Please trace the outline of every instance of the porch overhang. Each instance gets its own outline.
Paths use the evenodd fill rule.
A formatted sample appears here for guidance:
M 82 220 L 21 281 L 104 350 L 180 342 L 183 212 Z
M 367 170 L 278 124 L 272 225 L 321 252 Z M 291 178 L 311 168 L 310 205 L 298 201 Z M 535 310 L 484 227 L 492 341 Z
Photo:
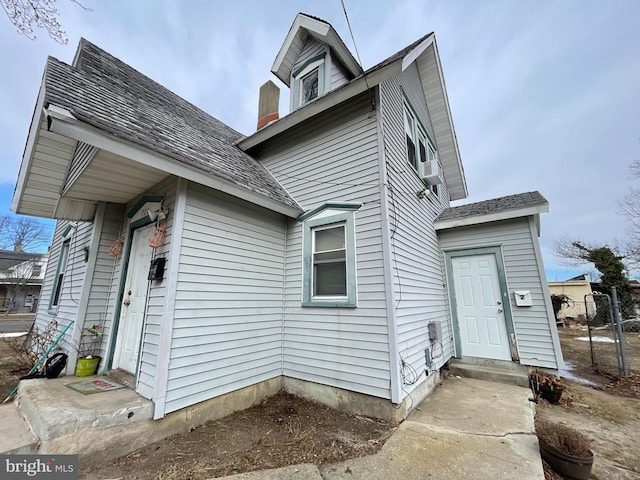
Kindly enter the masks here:
M 280 203 L 238 186 L 224 179 L 207 174 L 188 165 L 124 140 L 78 120 L 69 110 L 53 105 L 43 105 L 43 99 L 39 98 L 30 131 L 11 208 L 16 213 L 41 217 L 79 221 L 89 221 L 93 219 L 98 202 L 127 203 L 140 195 L 171 174 L 215 189 L 294 218 L 301 214 L 300 210 Z
M 540 236 L 540 214 L 549 212 L 548 202 L 544 204 L 531 206 L 491 213 L 468 216 L 443 220 L 435 220 L 434 227 L 436 231 L 475 225 L 530 216 L 534 217 L 538 233 Z

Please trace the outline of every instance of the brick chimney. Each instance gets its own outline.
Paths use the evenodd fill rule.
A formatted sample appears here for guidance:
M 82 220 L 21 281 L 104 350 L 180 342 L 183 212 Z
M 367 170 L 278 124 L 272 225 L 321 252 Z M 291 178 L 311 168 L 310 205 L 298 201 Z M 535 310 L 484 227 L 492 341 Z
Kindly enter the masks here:
M 261 129 L 269 123 L 279 118 L 278 112 L 280 91 L 278 87 L 270 80 L 260 87 L 259 97 L 257 130 Z

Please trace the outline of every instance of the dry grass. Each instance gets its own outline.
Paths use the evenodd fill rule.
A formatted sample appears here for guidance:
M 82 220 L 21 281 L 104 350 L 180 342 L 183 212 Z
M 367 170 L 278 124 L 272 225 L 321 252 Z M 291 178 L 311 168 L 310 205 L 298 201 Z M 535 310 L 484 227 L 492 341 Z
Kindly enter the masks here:
M 582 458 L 588 457 L 592 455 L 590 442 L 586 436 L 573 428 L 561 423 L 555 423 L 537 416 L 535 417 L 535 427 L 537 436 L 553 449 L 567 455 Z

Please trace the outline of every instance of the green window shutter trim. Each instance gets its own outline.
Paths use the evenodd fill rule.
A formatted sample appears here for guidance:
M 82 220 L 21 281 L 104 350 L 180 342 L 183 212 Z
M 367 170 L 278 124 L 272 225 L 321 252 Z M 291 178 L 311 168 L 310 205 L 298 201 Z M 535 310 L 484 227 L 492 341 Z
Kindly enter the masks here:
M 303 297 L 302 306 L 311 307 L 332 307 L 357 308 L 357 283 L 355 241 L 355 224 L 354 213 L 361 205 L 356 208 L 356 204 L 341 204 L 347 206 L 349 211 L 321 218 L 305 220 L 300 218 L 310 218 L 306 213 L 298 219 L 303 223 Z M 346 298 L 342 299 L 323 298 L 313 298 L 312 291 L 312 274 L 313 270 L 311 245 L 312 241 L 312 231 L 315 227 L 327 225 L 344 222 L 346 227 L 346 258 L 347 292 Z M 326 204 L 307 213 L 314 215 L 327 208 Z
M 311 57 L 304 62 L 297 68 L 294 70 L 293 74 L 292 74 L 294 78 L 298 76 L 307 66 L 317 61 L 322 60 L 325 58 L 326 52 L 323 52 L 319 54 L 312 57 Z

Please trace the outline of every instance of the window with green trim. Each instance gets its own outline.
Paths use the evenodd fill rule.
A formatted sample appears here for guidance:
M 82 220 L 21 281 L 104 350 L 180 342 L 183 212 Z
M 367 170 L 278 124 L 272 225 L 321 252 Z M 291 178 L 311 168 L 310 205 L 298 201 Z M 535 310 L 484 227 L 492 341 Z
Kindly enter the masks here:
M 64 234 L 54 280 L 53 287 L 49 304 L 49 310 L 52 314 L 56 312 L 59 305 L 67 267 L 70 248 L 71 239 L 74 228 L 70 226 L 67 229 Z
M 293 98 L 294 108 L 299 108 L 312 101 L 324 94 L 325 84 L 325 52 L 308 59 L 302 63 L 292 72 Z
M 355 232 L 354 219 L 354 212 L 350 211 L 303 221 L 303 275 L 304 279 L 303 292 L 303 306 L 346 307 L 353 307 L 357 306 L 356 291 Z
M 334 296 L 347 297 L 347 274 L 345 224 L 342 223 L 319 227 L 312 229 L 312 262 L 313 266 L 312 281 L 314 297 Z
M 405 100 L 403 111 L 407 156 L 408 163 L 412 166 L 414 170 L 421 178 L 430 173 L 430 166 L 432 161 L 438 161 L 437 158 L 436 148 L 430 140 L 424 128 L 415 114 L 413 109 Z M 430 190 L 437 195 L 439 190 L 437 185 L 429 185 Z

